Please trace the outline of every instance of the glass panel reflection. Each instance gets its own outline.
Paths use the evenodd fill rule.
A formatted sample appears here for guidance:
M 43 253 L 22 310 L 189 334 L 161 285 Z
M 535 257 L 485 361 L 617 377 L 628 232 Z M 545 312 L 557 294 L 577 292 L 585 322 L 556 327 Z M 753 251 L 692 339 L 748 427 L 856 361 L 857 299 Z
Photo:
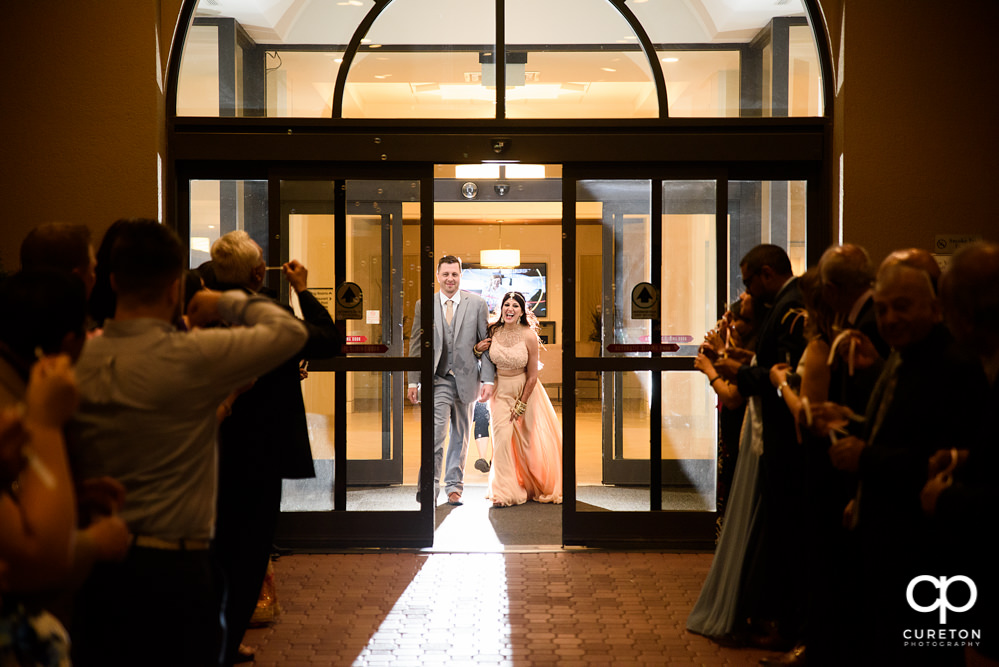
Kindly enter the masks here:
M 740 52 L 736 50 L 672 51 L 662 50 L 657 53 L 661 61 L 668 94 L 670 118 L 689 117 L 740 117 Z
M 268 50 L 266 54 L 267 90 L 267 117 L 294 117 L 331 118 L 335 84 L 343 55 L 343 51 L 302 52 L 287 50 Z
M 495 118 L 495 84 L 489 82 L 491 62 L 495 61 L 495 4 L 490 0 L 464 0 L 460 3 L 392 2 L 376 19 L 351 64 L 345 89 L 342 114 L 345 118 Z M 460 16 L 461 30 L 444 29 L 454 25 L 456 11 Z
M 747 252 L 760 243 L 771 243 L 786 249 L 796 275 L 802 274 L 806 268 L 807 214 L 807 181 L 730 181 L 729 186 L 729 264 L 728 303 L 744 291 L 739 264 Z
M 191 180 L 190 185 L 190 230 L 189 235 L 190 267 L 194 268 L 210 260 L 210 246 L 222 235 L 235 230 L 244 230 L 263 248 L 268 248 L 267 182 L 262 180 Z
M 576 447 L 577 511 L 649 511 L 651 506 L 649 487 L 652 380 L 652 371 L 626 371 L 622 372 L 577 373 Z M 663 372 L 661 376 L 662 421 L 661 425 L 663 478 L 662 509 L 680 511 L 715 511 L 716 425 L 714 395 L 702 374 L 687 372 Z M 602 411 L 601 402 L 593 394 L 604 396 Z
M 176 112 L 178 116 L 253 116 L 327 118 L 332 114 L 333 86 L 345 51 L 362 19 L 376 6 L 373 0 L 286 2 L 263 11 L 253 2 L 200 1 L 186 36 L 178 83 Z M 720 3 L 694 10 L 687 0 L 630 0 L 627 5 L 647 32 L 663 70 L 671 117 L 727 117 L 764 115 L 820 116 L 824 113 L 821 72 L 814 34 L 801 0 L 782 0 L 768 8 Z M 511 118 L 654 118 L 660 114 L 653 70 L 633 28 L 609 0 L 505 0 L 507 59 L 506 117 Z M 387 3 L 362 41 L 351 68 L 343 103 L 344 118 L 495 118 L 495 3 L 491 0 L 398 1 Z M 788 62 L 772 63 L 775 52 Z
M 350 353 L 350 357 L 408 357 L 404 336 L 403 310 L 419 299 L 418 258 L 412 249 L 418 247 L 420 183 L 412 180 L 355 180 L 342 182 L 347 210 L 343 248 L 337 246 L 336 219 L 332 212 L 336 183 L 329 181 L 281 181 L 282 216 L 288 232 L 284 240 L 285 260 L 297 259 L 309 269 L 309 290 L 332 312 L 336 312 L 337 256 L 343 256 L 342 274 L 359 288 L 362 299 L 359 317 L 344 320 L 349 344 L 385 345 L 385 352 Z M 420 413 L 406 402 L 403 371 L 342 370 L 346 385 L 343 396 L 335 395 L 335 372 L 311 369 L 302 385 L 317 475 L 316 479 L 287 482 L 289 498 L 284 511 L 332 511 L 334 442 L 336 438 L 334 420 L 338 398 L 345 411 L 347 451 L 347 511 L 418 510 L 415 496 L 419 463 Z
M 662 342 L 678 344 L 678 351 L 669 354 L 679 356 L 695 356 L 705 331 L 713 327 L 717 318 L 716 296 L 717 292 L 716 181 L 664 181 L 662 188 L 663 207 L 662 224 L 662 251 L 661 286 L 662 320 L 661 324 Z
M 418 224 L 404 224 L 406 220 L 418 223 L 420 211 L 420 183 L 416 181 L 382 181 L 348 180 L 346 184 L 347 211 L 346 256 L 346 277 L 361 289 L 363 298 L 362 317 L 345 320 L 349 342 L 367 344 L 385 344 L 388 348 L 386 355 L 404 357 L 409 353 L 404 341 L 409 332 L 405 325 L 413 310 L 406 311 L 407 304 L 418 299 L 418 273 L 414 270 L 419 261 L 408 254 L 420 244 Z
M 189 29 L 185 42 L 177 90 L 176 112 L 178 116 L 204 116 L 215 117 L 219 116 L 219 44 L 218 27 L 213 25 L 201 26 L 195 25 Z
M 659 115 L 656 87 L 646 53 L 640 48 L 637 35 L 621 14 L 607 0 L 549 0 L 543 3 L 532 0 L 506 0 L 507 75 L 506 114 L 508 118 L 653 118 Z M 565 20 L 570 16 L 586 16 L 586 21 Z
M 664 510 L 715 511 L 717 452 L 717 424 L 715 396 L 703 374 L 694 372 L 663 372 L 661 376 L 662 384 L 662 426 L 663 495 L 662 506 Z
M 648 343 L 651 332 L 651 320 L 632 320 L 630 307 L 631 289 L 639 282 L 649 281 L 652 274 L 649 250 L 651 235 L 651 180 L 582 180 L 577 183 L 576 227 L 578 260 L 577 273 L 577 357 L 605 356 L 606 345 L 612 343 Z M 619 356 L 632 356 L 638 353 L 627 353 Z
M 334 460 L 335 377 L 332 372 L 310 372 L 301 384 L 306 413 L 306 418 L 316 478 L 283 480 L 281 511 L 315 512 L 334 510 L 333 490 Z
M 788 99 L 790 116 L 822 116 L 824 112 L 821 71 L 817 50 L 811 26 L 789 26 L 789 88 Z
M 379 511 L 420 510 L 415 498 L 419 463 L 419 418 L 404 400 L 405 388 L 398 380 L 402 373 L 358 371 L 348 373 L 346 410 L 347 432 L 347 511 Z
M 650 511 L 648 480 L 650 447 L 649 406 L 651 372 L 647 371 L 630 372 L 577 372 L 576 449 L 577 511 Z

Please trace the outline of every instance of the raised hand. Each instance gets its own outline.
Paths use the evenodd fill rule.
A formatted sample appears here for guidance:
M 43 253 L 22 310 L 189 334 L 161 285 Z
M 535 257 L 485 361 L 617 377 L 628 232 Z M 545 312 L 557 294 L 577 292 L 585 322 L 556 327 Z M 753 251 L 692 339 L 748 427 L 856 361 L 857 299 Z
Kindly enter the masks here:
M 308 272 L 307 268 L 296 259 L 294 259 L 282 265 L 282 269 L 284 274 L 292 288 L 297 292 L 304 291 L 307 287 L 307 280 Z

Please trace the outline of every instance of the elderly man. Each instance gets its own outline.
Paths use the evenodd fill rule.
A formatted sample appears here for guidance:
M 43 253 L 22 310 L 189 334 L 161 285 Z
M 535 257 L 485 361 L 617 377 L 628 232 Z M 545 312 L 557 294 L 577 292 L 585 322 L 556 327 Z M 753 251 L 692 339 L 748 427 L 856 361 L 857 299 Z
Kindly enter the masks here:
M 220 424 L 220 481 L 215 549 L 217 563 L 224 576 L 223 612 L 225 621 L 225 665 L 251 657 L 248 650 L 240 651 L 240 642 L 250 622 L 265 577 L 281 503 L 282 479 L 308 478 L 315 476 L 300 379 L 299 360 L 331 357 L 341 352 L 343 340 L 328 311 L 307 289 L 307 268 L 294 259 L 281 268 L 297 295 L 309 335 L 304 347 L 282 360 L 282 364 L 259 379 L 231 403 L 231 414 Z M 220 289 L 237 289 L 251 295 L 261 292 L 267 270 L 261 248 L 245 231 L 234 231 L 220 237 L 211 247 L 212 267 Z
M 240 292 L 201 292 L 190 302 L 188 314 L 195 326 L 219 319 L 237 326 L 180 332 L 175 327 L 182 299 L 182 271 L 186 256 L 177 234 L 153 220 L 128 220 L 118 226 L 109 261 L 110 279 L 117 296 L 114 317 L 106 322 L 103 335 L 88 340 L 76 368 L 81 394 L 80 408 L 70 429 L 75 472 L 81 477 L 110 476 L 124 484 L 128 498 L 120 514 L 136 538 L 123 563 L 97 565 L 79 595 L 73 629 L 74 665 L 217 665 L 218 611 L 209 549 L 214 529 L 217 482 L 216 409 L 231 392 L 290 357 L 305 344 L 307 332 L 301 323 L 272 302 Z
M 990 387 L 986 399 L 987 407 L 979 413 L 977 435 L 968 441 L 949 440 L 936 443 L 941 449 L 931 458 L 930 479 L 922 491 L 923 508 L 939 529 L 946 556 L 939 569 L 941 575 L 952 576 L 962 574 L 971 578 L 978 593 L 978 602 L 966 613 L 961 614 L 963 627 L 982 629 L 982 640 L 977 646 L 966 649 L 966 664 L 995 664 L 999 659 L 999 636 L 996 625 L 999 618 L 999 569 L 996 565 L 990 531 L 982 529 L 981 517 L 993 518 L 999 514 L 999 489 L 995 482 L 995 472 L 999 467 L 999 243 L 977 243 L 959 250 L 940 280 L 940 295 L 945 319 L 955 338 L 978 358 Z M 992 662 L 981 660 L 986 655 Z
M 941 320 L 941 309 L 926 271 L 895 262 L 879 270 L 874 295 L 878 326 L 883 338 L 893 348 L 868 404 L 865 437 L 844 437 L 830 447 L 830 458 L 837 468 L 858 474 L 860 488 L 850 510 L 860 549 L 858 561 L 862 566 L 857 595 L 861 598 L 850 607 L 861 612 L 856 627 L 863 651 L 857 659 L 900 659 L 907 664 L 946 659 L 946 650 L 937 647 L 906 651 L 902 644 L 903 629 L 926 622 L 906 604 L 907 585 L 917 576 L 928 574 L 932 566 L 930 530 L 920 508 L 920 493 L 926 481 L 929 458 L 943 442 L 964 442 L 970 437 L 987 388 L 981 369 L 956 343 Z

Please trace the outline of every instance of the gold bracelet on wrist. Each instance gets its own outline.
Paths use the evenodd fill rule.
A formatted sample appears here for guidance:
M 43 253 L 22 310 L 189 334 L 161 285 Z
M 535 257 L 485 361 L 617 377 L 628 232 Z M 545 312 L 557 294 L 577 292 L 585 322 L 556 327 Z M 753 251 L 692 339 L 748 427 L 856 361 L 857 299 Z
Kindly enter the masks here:
M 527 404 L 524 402 L 518 399 L 515 404 L 514 409 L 514 413 L 519 416 L 524 414 L 527 408 Z
M 476 357 L 477 358 L 481 358 L 483 352 L 478 350 L 477 347 L 473 347 L 473 352 Z

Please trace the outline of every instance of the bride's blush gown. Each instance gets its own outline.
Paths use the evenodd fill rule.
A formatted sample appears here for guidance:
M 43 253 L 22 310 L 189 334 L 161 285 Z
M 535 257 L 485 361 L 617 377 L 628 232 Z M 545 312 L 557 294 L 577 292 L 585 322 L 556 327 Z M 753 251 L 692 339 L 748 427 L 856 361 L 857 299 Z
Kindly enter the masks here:
M 512 411 L 524 388 L 528 355 L 525 337 L 537 335 L 529 328 L 522 325 L 507 325 L 493 336 L 489 354 L 497 369 L 496 384 L 490 404 L 493 434 L 493 461 L 490 473 L 488 495 L 495 505 L 510 506 L 524 503 L 528 500 L 550 503 L 562 503 L 562 429 L 550 400 L 541 383 L 537 382 L 527 402 L 526 413 L 516 422 L 512 422 Z

